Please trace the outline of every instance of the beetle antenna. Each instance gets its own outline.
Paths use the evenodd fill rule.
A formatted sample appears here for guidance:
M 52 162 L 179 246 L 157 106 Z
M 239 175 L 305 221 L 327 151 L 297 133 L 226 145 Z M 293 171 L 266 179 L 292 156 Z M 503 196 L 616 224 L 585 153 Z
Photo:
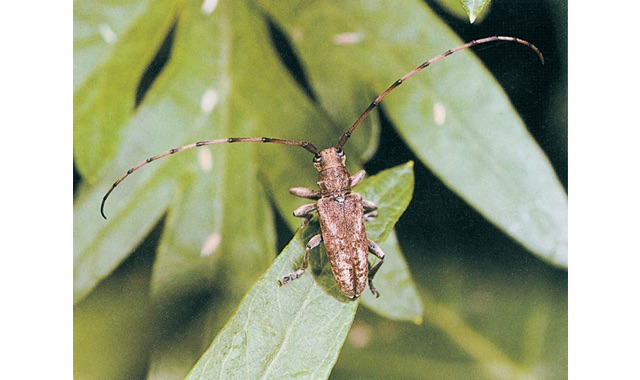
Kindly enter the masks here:
M 104 207 L 107 199 L 116 187 L 126 178 L 134 172 L 146 165 L 161 158 L 189 149 L 210 145 L 227 143 L 246 142 L 274 143 L 284 145 L 299 146 L 303 148 L 317 156 L 321 153 L 314 145 L 308 142 L 304 141 L 285 140 L 263 137 L 257 138 L 228 138 L 212 140 L 201 141 L 175 148 L 152 157 L 148 158 L 130 169 L 114 183 L 104 196 L 101 203 L 100 211 L 103 218 L 108 219 L 104 213 Z
M 544 63 L 544 57 L 538 48 L 529 42 L 519 38 L 507 36 L 493 36 L 471 41 L 457 47 L 451 49 L 423 63 L 399 79 L 377 97 L 365 110 L 355 122 L 340 138 L 335 148 L 341 149 L 344 146 L 355 130 L 372 110 L 393 90 L 405 81 L 423 69 L 432 64 L 458 51 L 477 45 L 495 41 L 505 41 L 516 42 L 527 46 L 533 50 L 539 57 L 543 65 Z

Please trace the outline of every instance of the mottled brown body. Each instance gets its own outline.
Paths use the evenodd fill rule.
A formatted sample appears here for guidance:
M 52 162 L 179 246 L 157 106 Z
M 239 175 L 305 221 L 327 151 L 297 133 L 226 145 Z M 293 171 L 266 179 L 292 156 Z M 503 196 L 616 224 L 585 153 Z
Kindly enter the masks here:
M 317 205 L 321 230 L 327 256 L 332 268 L 333 275 L 340 289 L 347 297 L 352 298 L 358 297 L 363 291 L 366 285 L 368 274 L 368 240 L 366 236 L 364 221 L 364 212 L 361 195 L 356 192 L 334 197 L 319 198 Z
M 364 208 L 361 194 L 351 193 L 352 183 L 352 178 L 346 168 L 346 158 L 341 149 L 329 148 L 321 152 L 320 158 L 314 160 L 314 165 L 318 170 L 318 184 L 322 197 L 316 202 L 319 218 L 321 231 L 327 255 L 332 268 L 332 272 L 340 290 L 350 299 L 359 296 L 365 288 L 369 270 L 368 265 L 368 240 L 366 234 L 364 222 Z

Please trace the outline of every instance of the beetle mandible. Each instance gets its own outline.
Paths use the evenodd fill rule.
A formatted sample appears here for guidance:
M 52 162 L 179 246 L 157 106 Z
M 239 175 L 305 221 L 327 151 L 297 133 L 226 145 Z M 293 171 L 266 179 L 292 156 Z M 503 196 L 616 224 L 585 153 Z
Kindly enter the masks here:
M 311 221 L 313 210 L 318 213 L 321 232 L 310 239 L 306 246 L 303 262 L 299 269 L 281 278 L 278 282 L 282 285 L 300 277 L 308 266 L 309 252 L 323 242 L 331 267 L 333 275 L 342 293 L 352 299 L 361 295 L 367 283 L 373 294 L 378 298 L 379 294 L 373 284 L 373 278 L 384 262 L 384 253 L 376 243 L 367 238 L 365 227 L 365 221 L 377 216 L 377 204 L 363 199 L 361 195 L 351 190 L 365 177 L 364 169 L 351 176 L 346 167 L 346 157 L 342 148 L 366 116 L 395 88 L 424 68 L 456 52 L 476 45 L 494 41 L 508 41 L 523 44 L 534 50 L 544 64 L 544 57 L 537 47 L 527 41 L 515 37 L 503 36 L 493 36 L 471 41 L 447 51 L 423 63 L 397 80 L 376 98 L 370 104 L 348 130 L 342 134 L 335 147 L 319 150 L 311 143 L 304 141 L 286 140 L 263 137 L 228 138 L 202 141 L 175 148 L 147 159 L 130 169 L 114 183 L 104 196 L 101 203 L 100 212 L 105 219 L 104 209 L 105 203 L 110 194 L 126 177 L 147 164 L 169 155 L 190 149 L 208 145 L 241 142 L 254 142 L 271 143 L 301 147 L 314 154 L 313 164 L 319 173 L 317 183 L 320 190 L 298 187 L 290 189 L 291 195 L 314 200 L 317 202 L 301 206 L 294 211 L 294 216 L 304 218 L 301 229 Z M 371 268 L 368 260 L 368 253 L 375 255 L 379 260 L 377 264 Z

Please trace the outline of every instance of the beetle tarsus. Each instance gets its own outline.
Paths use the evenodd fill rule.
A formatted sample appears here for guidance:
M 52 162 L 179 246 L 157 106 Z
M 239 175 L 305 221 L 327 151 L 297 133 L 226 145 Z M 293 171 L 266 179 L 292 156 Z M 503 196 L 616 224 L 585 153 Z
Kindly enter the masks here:
M 298 269 L 298 270 L 283 277 L 279 280 L 278 281 L 278 285 L 283 285 L 294 280 L 298 278 L 304 273 L 304 269 Z
M 377 290 L 373 284 L 372 279 L 369 279 L 368 282 L 369 287 L 371 291 L 377 299 L 380 295 L 380 294 Z

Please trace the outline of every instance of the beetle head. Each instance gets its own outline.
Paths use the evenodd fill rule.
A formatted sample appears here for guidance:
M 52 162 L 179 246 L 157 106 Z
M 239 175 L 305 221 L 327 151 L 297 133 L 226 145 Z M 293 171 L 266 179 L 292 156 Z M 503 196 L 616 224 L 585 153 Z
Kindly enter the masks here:
M 343 151 L 339 148 L 332 147 L 323 150 L 318 154 L 314 157 L 313 166 L 320 172 L 329 169 L 337 167 L 345 167 L 346 161 L 346 157 Z

